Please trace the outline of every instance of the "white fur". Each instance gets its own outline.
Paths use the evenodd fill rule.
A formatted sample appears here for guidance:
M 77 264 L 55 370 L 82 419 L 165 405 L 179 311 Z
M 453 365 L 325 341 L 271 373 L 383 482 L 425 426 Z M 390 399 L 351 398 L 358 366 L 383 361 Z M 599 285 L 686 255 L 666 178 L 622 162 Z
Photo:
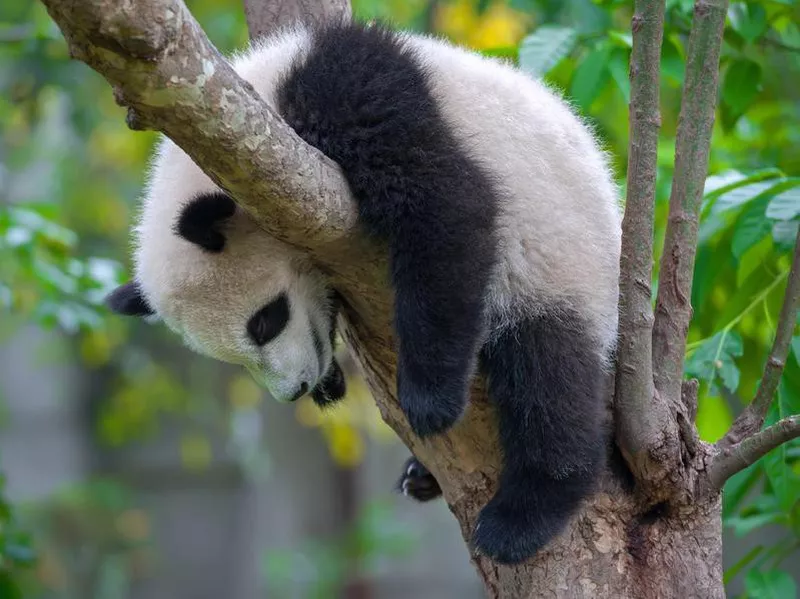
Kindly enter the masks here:
M 618 269 L 620 245 L 620 213 L 606 161 L 590 131 L 553 91 L 506 65 L 431 38 L 407 35 L 406 42 L 433 75 L 434 93 L 464 148 L 500 177 L 505 192 L 500 218 L 501 258 L 490 293 L 491 310 L 505 325 L 525 314 L 535 314 L 566 303 L 585 317 L 605 354 L 613 347 L 617 326 Z M 171 141 L 164 140 L 155 158 L 137 232 L 136 276 L 148 301 L 172 329 L 182 334 L 191 348 L 219 359 L 245 365 L 279 399 L 291 398 L 302 381 L 313 387 L 324 373 L 319 373 L 310 328 L 315 327 L 325 345 L 325 358 L 329 363 L 332 350 L 328 341 L 324 281 L 301 254 L 260 230 L 240 208 L 229 224 L 226 251 L 211 255 L 171 232 L 182 205 L 199 192 L 215 190 L 213 182 Z M 309 51 L 309 34 L 298 28 L 287 30 L 234 59 L 234 68 L 272 106 L 279 75 Z M 287 329 L 263 348 L 256 348 L 246 335 L 246 321 L 258 309 L 284 289 L 290 294 L 291 318 Z
M 407 41 L 434 74 L 435 93 L 461 144 L 499 176 L 506 193 L 499 220 L 501 262 L 491 291 L 492 313 L 505 316 L 501 324 L 511 323 L 521 315 L 540 312 L 559 304 L 568 304 L 586 318 L 607 353 L 615 344 L 618 313 L 618 286 L 621 221 L 617 192 L 612 182 L 606 160 L 590 131 L 552 90 L 505 63 L 461 49 L 435 39 L 408 36 Z

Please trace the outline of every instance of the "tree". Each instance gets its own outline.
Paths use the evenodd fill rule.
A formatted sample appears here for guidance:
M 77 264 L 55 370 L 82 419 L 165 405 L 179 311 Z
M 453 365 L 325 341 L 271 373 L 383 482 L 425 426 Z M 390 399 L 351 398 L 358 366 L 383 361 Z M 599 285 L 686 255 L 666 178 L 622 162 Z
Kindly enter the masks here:
M 717 93 L 720 50 L 728 0 L 696 0 L 690 35 L 670 210 L 654 311 L 651 300 L 654 195 L 659 117 L 659 71 L 665 2 L 657 0 L 637 0 L 632 25 L 630 136 L 627 203 L 623 228 L 620 328 L 617 372 L 608 396 L 619 455 L 603 478 L 601 488 L 566 532 L 530 562 L 513 567 L 499 566 L 482 556 L 473 559 L 490 597 L 723 597 L 721 553 L 721 488 L 727 479 L 785 441 L 800 436 L 800 416 L 789 417 L 761 430 L 787 357 L 800 295 L 800 266 L 797 243 L 774 342 L 756 397 L 717 444 L 700 442 L 694 424 L 697 384 L 683 379 L 698 225 Z M 385 420 L 440 481 L 446 501 L 468 539 L 477 513 L 493 493 L 499 462 L 494 418 L 480 381 L 475 386 L 470 408 L 462 423 L 448 434 L 424 442 L 412 435 L 395 398 L 395 358 L 390 339 L 391 303 L 384 275 L 385 252 L 357 234 L 355 204 L 336 165 L 306 144 L 240 80 L 212 46 L 180 0 L 141 0 L 135 4 L 101 0 L 42 0 L 68 40 L 72 54 L 100 72 L 113 84 L 116 99 L 128 108 L 128 123 L 132 129 L 160 129 L 181 146 L 216 181 L 222 183 L 271 235 L 304 249 L 332 275 L 333 283 L 346 299 L 344 326 L 347 342 L 360 363 Z M 254 0 L 245 4 L 254 36 L 293 18 L 334 18 L 350 10 L 346 1 Z

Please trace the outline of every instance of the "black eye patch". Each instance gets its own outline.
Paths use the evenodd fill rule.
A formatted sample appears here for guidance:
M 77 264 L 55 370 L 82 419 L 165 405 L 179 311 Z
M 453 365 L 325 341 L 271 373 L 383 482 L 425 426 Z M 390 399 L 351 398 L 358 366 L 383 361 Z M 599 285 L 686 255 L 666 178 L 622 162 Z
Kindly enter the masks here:
M 285 293 L 281 293 L 278 297 L 258 310 L 249 320 L 247 324 L 247 332 L 250 337 L 258 346 L 262 346 L 277 336 L 285 327 L 290 317 L 290 308 L 288 299 Z

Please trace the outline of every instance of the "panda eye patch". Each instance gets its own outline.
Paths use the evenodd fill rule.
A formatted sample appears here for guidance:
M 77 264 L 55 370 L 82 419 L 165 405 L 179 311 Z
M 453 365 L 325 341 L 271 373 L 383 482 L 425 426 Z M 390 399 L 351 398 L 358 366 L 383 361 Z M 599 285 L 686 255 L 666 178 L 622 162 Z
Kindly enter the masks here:
M 290 310 L 288 298 L 285 293 L 281 293 L 278 297 L 258 310 L 249 320 L 247 324 L 247 331 L 249 336 L 258 346 L 262 346 L 277 336 L 285 328 L 290 316 Z

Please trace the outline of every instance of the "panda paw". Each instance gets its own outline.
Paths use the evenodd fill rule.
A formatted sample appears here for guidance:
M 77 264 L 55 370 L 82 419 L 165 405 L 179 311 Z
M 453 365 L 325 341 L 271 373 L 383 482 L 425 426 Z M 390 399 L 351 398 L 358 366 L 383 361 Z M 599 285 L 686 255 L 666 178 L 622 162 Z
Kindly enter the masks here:
M 472 544 L 476 553 L 486 556 L 500 564 L 517 564 L 530 558 L 543 548 L 558 532 L 553 526 L 548 526 L 546 521 L 538 515 L 526 509 L 521 505 L 514 505 L 495 497 L 481 510 L 473 533 Z
M 329 369 L 322 381 L 315 387 L 311 394 L 313 400 L 318 407 L 323 408 L 327 407 L 335 403 L 344 397 L 346 390 L 346 385 L 344 373 L 336 360 L 333 361 Z
M 453 426 L 462 415 L 467 399 L 467 385 L 436 386 L 432 385 L 419 385 L 401 375 L 398 380 L 398 392 L 401 406 L 414 433 L 420 437 L 427 437 L 445 432 Z
M 436 499 L 441 496 L 442 492 L 440 486 L 435 478 L 422 463 L 412 456 L 406 463 L 402 474 L 396 485 L 398 491 L 404 495 L 420 502 L 426 502 Z

